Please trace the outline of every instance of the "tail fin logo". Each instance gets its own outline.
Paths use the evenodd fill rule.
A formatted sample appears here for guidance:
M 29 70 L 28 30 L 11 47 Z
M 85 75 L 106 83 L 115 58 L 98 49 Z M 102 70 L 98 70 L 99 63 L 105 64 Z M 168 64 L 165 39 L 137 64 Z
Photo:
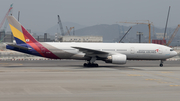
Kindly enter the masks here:
M 14 37 L 16 41 L 17 44 L 25 44 L 29 49 L 30 47 L 32 53 L 30 54 L 34 54 L 36 55 L 45 57 L 58 59 L 59 58 L 46 48 L 33 37 L 19 22 L 12 16 L 8 16 L 7 18 L 11 29 Z M 46 52 L 48 53 L 50 54 L 46 54 Z
M 159 52 L 159 49 L 154 50 L 157 52 Z
M 37 40 L 33 38 L 35 37 L 32 37 L 28 31 L 12 16 L 8 16 L 7 18 L 11 29 L 14 37 L 16 41 L 17 44 L 32 43 L 36 43 L 37 41 Z
M 29 42 L 31 40 L 27 39 L 26 38 L 26 42 Z
M 17 28 L 16 28 L 11 24 L 9 24 L 12 31 L 12 32 L 17 44 L 21 44 L 26 43 L 25 40 L 24 36 L 22 32 L 23 31 L 21 31 Z

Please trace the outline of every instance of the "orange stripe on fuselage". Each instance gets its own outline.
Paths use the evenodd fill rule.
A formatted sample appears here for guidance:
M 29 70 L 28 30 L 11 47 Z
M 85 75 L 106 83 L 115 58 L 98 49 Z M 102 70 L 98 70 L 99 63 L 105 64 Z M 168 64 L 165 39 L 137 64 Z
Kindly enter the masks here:
M 42 52 L 40 48 L 34 43 L 28 43 L 28 45 L 29 45 L 34 49 L 40 54 L 41 54 L 41 56 L 45 57 L 45 56 Z
M 44 55 L 39 47 L 40 46 L 36 46 L 38 45 L 34 43 L 30 40 L 32 39 L 29 39 L 24 33 L 24 37 L 27 45 L 28 44 L 29 45 L 34 49 L 40 54 L 41 54 L 41 56 L 45 57 L 45 55 Z

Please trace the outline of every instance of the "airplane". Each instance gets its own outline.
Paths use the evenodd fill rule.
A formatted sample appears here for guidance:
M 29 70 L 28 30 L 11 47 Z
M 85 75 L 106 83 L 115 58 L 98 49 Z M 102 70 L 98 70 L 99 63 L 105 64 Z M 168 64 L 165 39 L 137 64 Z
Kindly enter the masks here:
M 158 66 L 162 67 L 163 65 L 163 61 L 164 61 L 169 58 L 176 56 L 178 54 L 172 48 L 162 45 L 150 43 L 87 43 L 81 42 L 77 43 L 73 42 L 39 42 L 17 21 L 15 17 L 11 16 L 8 16 L 7 18 L 16 43 L 17 44 L 7 44 L 6 47 L 8 49 L 33 55 L 52 59 L 72 59 L 81 60 L 85 60 L 88 62 L 83 64 L 84 67 L 96 67 L 100 66 L 94 61 L 99 60 L 101 60 L 107 62 L 105 63 L 120 64 L 126 64 L 127 60 L 160 60 L 160 65 Z

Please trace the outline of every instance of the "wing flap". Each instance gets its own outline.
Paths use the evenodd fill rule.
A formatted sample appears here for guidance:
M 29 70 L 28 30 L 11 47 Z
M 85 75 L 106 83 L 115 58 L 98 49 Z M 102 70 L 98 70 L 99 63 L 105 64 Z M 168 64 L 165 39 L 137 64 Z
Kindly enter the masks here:
M 86 54 L 86 56 L 101 56 L 99 57 L 110 54 L 107 52 L 102 51 L 93 49 L 86 48 L 78 47 L 71 47 L 77 49 L 82 52 Z

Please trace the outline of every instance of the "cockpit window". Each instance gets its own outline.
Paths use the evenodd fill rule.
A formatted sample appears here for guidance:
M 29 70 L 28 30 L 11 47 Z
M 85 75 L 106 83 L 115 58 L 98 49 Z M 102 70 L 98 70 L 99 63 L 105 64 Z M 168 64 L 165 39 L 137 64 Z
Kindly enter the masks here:
M 175 51 L 172 49 L 170 49 L 170 51 Z

